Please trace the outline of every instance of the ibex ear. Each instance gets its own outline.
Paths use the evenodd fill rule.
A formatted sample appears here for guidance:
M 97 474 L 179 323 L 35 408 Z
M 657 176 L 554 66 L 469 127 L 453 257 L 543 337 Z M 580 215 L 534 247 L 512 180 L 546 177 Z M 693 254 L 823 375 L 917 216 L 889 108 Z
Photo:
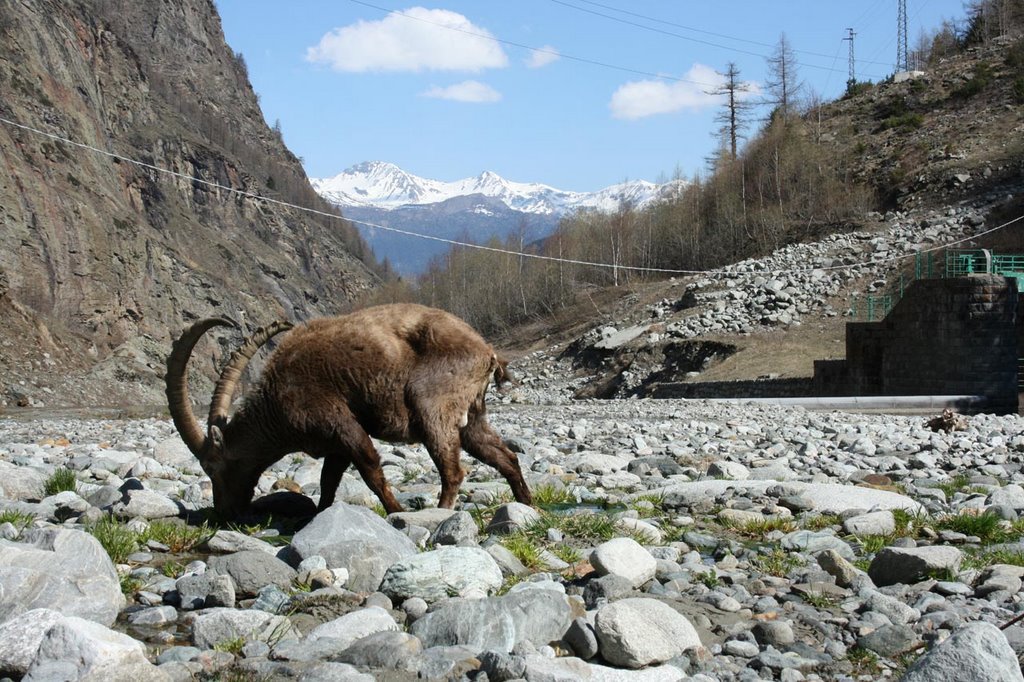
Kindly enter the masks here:
M 208 431 L 208 435 L 211 446 L 208 456 L 211 456 L 216 458 L 223 454 L 225 447 L 224 436 L 222 431 L 217 425 L 210 425 Z

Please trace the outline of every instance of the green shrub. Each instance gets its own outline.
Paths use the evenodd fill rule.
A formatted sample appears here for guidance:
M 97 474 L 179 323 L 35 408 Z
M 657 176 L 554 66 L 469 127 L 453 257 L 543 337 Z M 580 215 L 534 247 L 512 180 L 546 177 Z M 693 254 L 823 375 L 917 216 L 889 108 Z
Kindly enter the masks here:
M 1024 76 L 1016 78 L 1013 82 L 1012 87 L 1012 91 L 1014 102 L 1018 104 L 1024 104 Z
M 923 115 L 911 112 L 908 112 L 903 114 L 886 118 L 882 121 L 881 126 L 882 130 L 896 129 L 901 130 L 912 130 L 920 128 L 923 124 L 924 120 Z
M 983 62 L 978 64 L 971 78 L 954 90 L 952 94 L 954 98 L 961 99 L 967 99 L 972 97 L 983 91 L 992 81 L 993 77 L 993 72 L 991 66 Z

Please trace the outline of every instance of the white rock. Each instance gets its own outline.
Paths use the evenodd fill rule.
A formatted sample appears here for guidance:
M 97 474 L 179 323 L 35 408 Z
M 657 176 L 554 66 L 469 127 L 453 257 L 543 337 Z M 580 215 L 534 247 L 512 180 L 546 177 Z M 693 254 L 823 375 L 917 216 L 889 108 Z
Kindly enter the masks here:
M 590 556 L 590 561 L 598 575 L 618 575 L 629 580 L 634 587 L 639 587 L 654 578 L 656 573 L 657 562 L 651 554 L 633 539 L 622 537 L 618 537 L 603 543 L 594 549 Z
M 600 654 L 612 664 L 629 668 L 638 668 L 666 661 L 679 655 L 691 648 L 701 646 L 699 636 L 691 623 L 668 605 L 654 599 L 640 598 L 627 598 L 607 605 L 598 611 L 595 620 L 595 630 L 600 646 Z

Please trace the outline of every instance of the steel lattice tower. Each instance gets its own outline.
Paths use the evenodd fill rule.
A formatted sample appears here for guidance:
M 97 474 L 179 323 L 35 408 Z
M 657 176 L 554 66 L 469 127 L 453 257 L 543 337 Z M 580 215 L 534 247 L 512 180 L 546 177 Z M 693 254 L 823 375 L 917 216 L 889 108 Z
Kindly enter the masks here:
M 909 59 L 907 33 L 907 4 L 906 0 L 898 0 L 897 45 L 897 53 L 896 72 L 902 72 L 909 71 Z
M 848 85 L 852 85 L 856 83 L 855 70 L 855 63 L 854 40 L 856 34 L 853 28 L 847 28 L 848 36 L 842 40 L 849 41 L 849 49 L 848 68 L 849 72 L 848 79 Z

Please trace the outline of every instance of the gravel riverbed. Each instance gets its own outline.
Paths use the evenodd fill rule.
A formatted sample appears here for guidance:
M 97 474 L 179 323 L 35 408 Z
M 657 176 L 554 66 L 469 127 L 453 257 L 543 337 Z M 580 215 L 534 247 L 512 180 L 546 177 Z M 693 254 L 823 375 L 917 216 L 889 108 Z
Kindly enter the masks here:
M 1017 657 L 1024 648 L 1024 626 L 1001 627 L 1023 612 L 1021 588 L 1024 571 L 1024 422 L 1017 416 L 973 415 L 962 432 L 932 432 L 920 416 L 868 415 L 710 402 L 628 400 L 547 405 L 497 404 L 490 419 L 518 453 L 538 506 L 514 504 L 496 471 L 465 458 L 468 473 L 456 511 L 437 510 L 438 476 L 423 448 L 379 444 L 385 472 L 408 512 L 380 518 L 374 497 L 351 471 L 344 477 L 337 505 L 308 521 L 318 493 L 320 462 L 299 453 L 282 459 L 260 478 L 257 506 L 266 513 L 233 526 L 212 521 L 209 483 L 166 419 L 0 418 L 0 671 L 16 679 L 187 679 L 753 680 L 954 679 L 1022 679 Z

